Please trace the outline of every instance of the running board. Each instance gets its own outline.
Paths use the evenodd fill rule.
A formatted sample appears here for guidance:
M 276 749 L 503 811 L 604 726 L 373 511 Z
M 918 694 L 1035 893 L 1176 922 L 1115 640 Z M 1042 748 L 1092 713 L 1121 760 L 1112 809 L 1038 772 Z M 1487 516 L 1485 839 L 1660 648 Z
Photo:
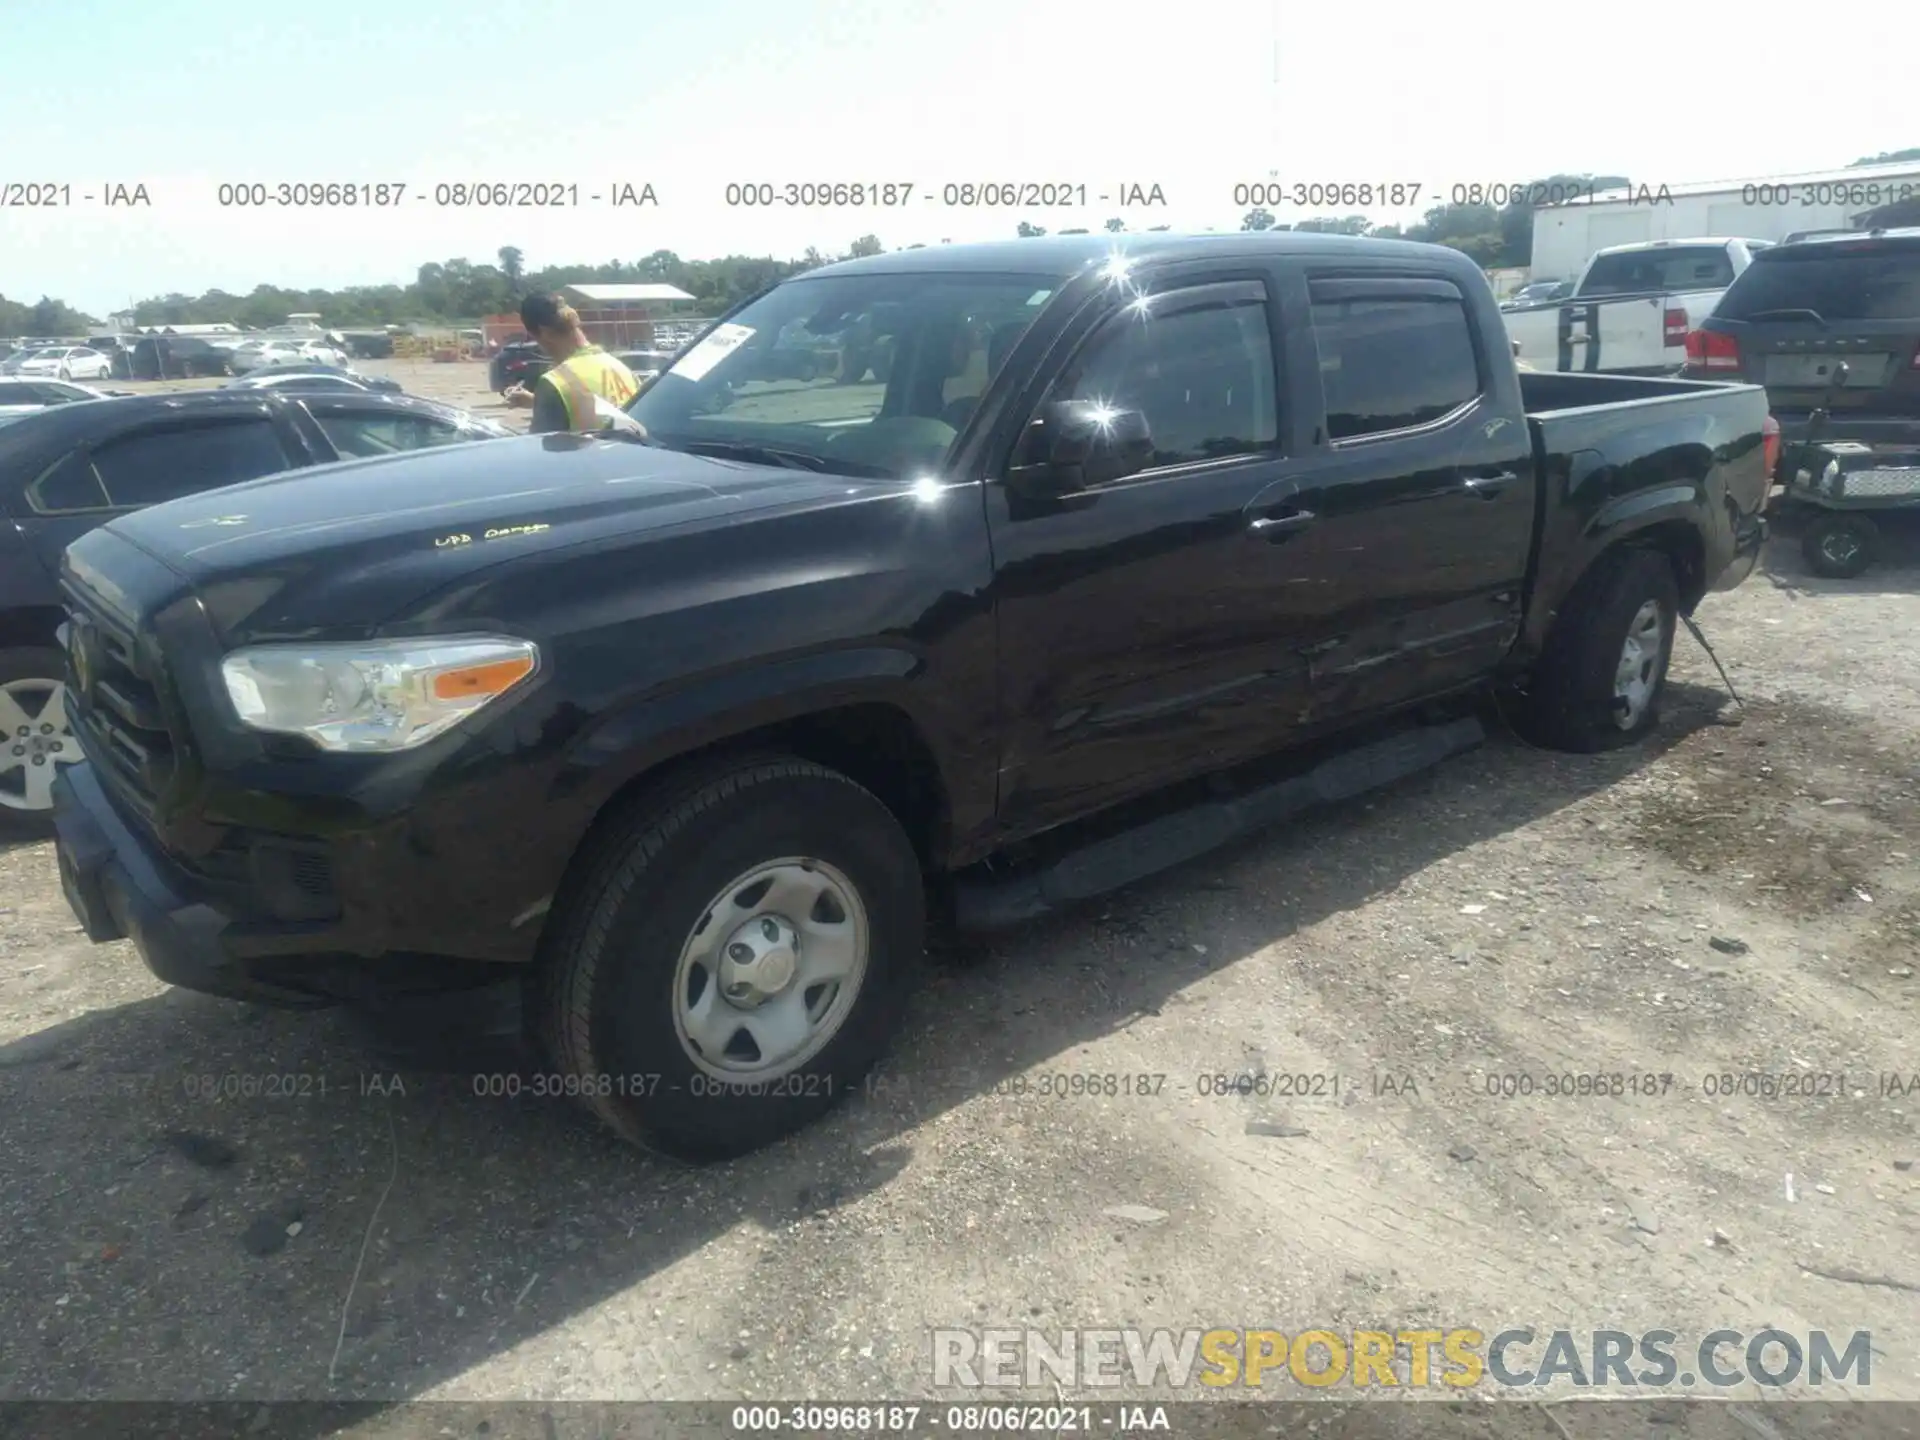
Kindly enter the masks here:
M 962 879 L 954 889 L 955 925 L 963 931 L 992 930 L 1023 923 L 1117 889 L 1197 857 L 1316 806 L 1336 802 L 1390 784 L 1480 745 L 1487 736 L 1478 718 L 1465 717 L 1443 724 L 1415 729 L 1336 755 L 1302 774 L 1232 798 L 1200 804 L 1073 850 L 1036 870 L 997 879 Z

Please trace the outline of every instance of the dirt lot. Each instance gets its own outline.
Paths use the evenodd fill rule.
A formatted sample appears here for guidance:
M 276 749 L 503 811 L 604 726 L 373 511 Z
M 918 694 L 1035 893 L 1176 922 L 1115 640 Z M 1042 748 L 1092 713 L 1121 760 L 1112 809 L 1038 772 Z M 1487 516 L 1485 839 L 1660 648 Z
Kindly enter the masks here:
M 523 425 L 531 412 L 509 408 L 487 388 L 487 365 L 483 362 L 436 363 L 423 360 L 386 360 L 382 361 L 353 361 L 354 368 L 368 375 L 385 376 L 398 380 L 409 393 L 465 407 L 490 418 Z M 219 379 L 196 379 L 159 382 L 119 380 L 97 382 L 103 388 L 140 394 L 215 387 L 227 382 Z
M 1429 775 L 1124 893 L 1105 906 L 985 944 L 947 945 L 874 1091 L 799 1138 L 732 1166 L 690 1171 L 629 1153 L 560 1103 L 476 1096 L 470 1078 L 387 1072 L 340 1018 L 251 1009 L 165 989 L 125 944 L 93 948 L 76 932 L 44 844 L 0 852 L 0 1389 L 5 1397 L 624 1399 L 929 1396 L 933 1326 L 1438 1327 L 1873 1332 L 1872 1397 L 1920 1400 L 1920 1133 L 1920 978 L 1920 586 L 1910 560 L 1849 583 L 1810 580 L 1791 545 L 1774 545 L 1764 572 L 1700 616 L 1747 706 L 1730 706 L 1700 648 L 1682 637 L 1663 730 L 1643 749 L 1593 760 L 1550 755 L 1505 736 Z M 1164 1076 L 1154 1095 L 1049 1098 L 1033 1093 L 1050 1074 Z M 420 392 L 495 408 L 473 366 L 396 366 Z M 1207 1076 L 1339 1076 L 1314 1096 L 1209 1096 Z M 1547 1097 L 1550 1076 L 1670 1074 L 1650 1095 Z M 1713 1094 L 1709 1075 L 1831 1074 L 1819 1094 Z M 266 1076 L 293 1077 L 285 1098 L 206 1097 Z M 1593 1434 L 1537 1412 L 1524 1434 Z

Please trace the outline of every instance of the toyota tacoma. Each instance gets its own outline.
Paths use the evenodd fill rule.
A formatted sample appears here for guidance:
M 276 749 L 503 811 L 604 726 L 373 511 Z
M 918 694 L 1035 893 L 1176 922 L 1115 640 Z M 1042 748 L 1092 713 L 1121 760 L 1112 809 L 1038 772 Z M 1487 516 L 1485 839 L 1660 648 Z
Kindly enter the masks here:
M 631 426 L 466 445 L 254 481 L 122 516 L 76 540 L 63 560 L 73 718 L 87 757 L 56 782 L 57 855 L 66 895 L 93 940 L 131 939 L 160 979 L 214 994 L 287 1005 L 459 1003 L 508 994 L 556 1083 L 633 1142 L 694 1158 L 742 1153 L 797 1128 L 858 1086 L 900 1019 L 930 924 L 1008 924 L 1113 888 L 1289 814 L 1399 777 L 1483 739 L 1475 701 L 1494 686 L 1535 736 L 1576 752 L 1632 743 L 1655 723 L 1677 621 L 1754 567 L 1775 441 L 1756 386 L 1518 371 L 1487 279 L 1455 250 L 1366 238 L 1273 234 L 1058 238 L 914 250 L 836 264 L 784 282 L 724 315 L 629 406 Z M 890 351 L 879 378 L 807 373 L 775 346 L 830 350 L 858 340 Z

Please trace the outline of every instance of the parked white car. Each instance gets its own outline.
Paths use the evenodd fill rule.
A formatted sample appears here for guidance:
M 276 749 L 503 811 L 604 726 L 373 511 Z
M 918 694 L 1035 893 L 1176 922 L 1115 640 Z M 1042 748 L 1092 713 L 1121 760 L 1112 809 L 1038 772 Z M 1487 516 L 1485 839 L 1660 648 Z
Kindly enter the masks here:
M 239 345 L 231 351 L 231 367 L 237 375 L 263 366 L 290 363 L 298 357 L 294 346 L 283 341 L 254 340 Z
M 113 398 L 105 392 L 83 385 L 38 377 L 0 376 L 0 418 L 35 413 L 50 406 L 99 399 Z
M 302 363 L 348 367 L 349 359 L 343 351 L 323 340 L 299 340 L 274 339 L 249 341 L 233 351 L 233 367 L 236 373 L 245 373 L 268 366 Z
M 325 340 L 314 340 L 299 343 L 295 348 L 297 352 L 296 359 L 301 362 L 350 368 L 350 357 L 343 349 Z
M 1540 370 L 1653 376 L 1672 373 L 1686 362 L 1686 334 L 1701 326 L 1732 282 L 1770 242 L 1717 237 L 1639 243 L 1605 248 L 1593 254 L 1570 297 L 1502 310 L 1506 328 L 1521 357 Z
M 48 347 L 29 353 L 12 372 L 21 376 L 50 377 L 62 380 L 112 378 L 112 358 L 99 351 L 83 347 Z

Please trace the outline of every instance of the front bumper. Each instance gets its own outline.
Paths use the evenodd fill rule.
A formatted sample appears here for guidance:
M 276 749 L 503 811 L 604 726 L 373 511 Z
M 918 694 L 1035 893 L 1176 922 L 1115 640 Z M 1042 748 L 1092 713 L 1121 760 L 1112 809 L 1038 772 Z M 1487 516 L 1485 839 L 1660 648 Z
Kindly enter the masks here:
M 130 938 L 153 975 L 167 983 L 210 994 L 285 1006 L 311 1006 L 327 1002 L 307 993 L 278 986 L 249 973 L 248 963 L 229 946 L 233 920 L 207 902 L 189 877 L 133 832 L 109 803 L 89 763 L 67 767 L 56 780 L 53 793 L 57 859 L 63 892 L 88 938 L 97 944 Z

